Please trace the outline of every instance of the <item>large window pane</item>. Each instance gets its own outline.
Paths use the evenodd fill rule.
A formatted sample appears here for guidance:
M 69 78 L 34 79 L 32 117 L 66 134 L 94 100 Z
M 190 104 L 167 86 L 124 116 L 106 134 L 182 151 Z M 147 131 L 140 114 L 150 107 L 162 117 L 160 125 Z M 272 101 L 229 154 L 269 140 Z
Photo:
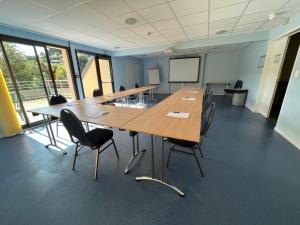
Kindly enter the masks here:
M 78 52 L 77 55 L 80 72 L 81 77 L 84 91 L 85 97 L 93 97 L 93 90 L 99 88 L 99 84 L 97 74 L 97 72 L 95 60 L 95 56 L 91 54 L 84 53 Z
M 72 75 L 70 68 L 69 58 L 68 57 L 67 50 L 62 48 L 58 48 L 49 46 L 47 48 L 53 73 L 54 78 L 57 89 L 58 94 L 60 94 L 64 96 L 69 100 L 74 100 L 76 99 L 75 90 L 73 82 Z
M 42 76 L 39 69 L 36 59 L 36 57 L 33 46 L 29 45 L 7 42 L 3 42 L 5 50 L 7 54 L 8 59 L 13 71 L 13 74 L 16 80 L 16 84 L 22 100 L 26 113 L 30 123 L 42 120 L 42 116 L 32 116 L 29 110 L 48 105 L 48 102 L 42 79 Z
M 108 59 L 99 59 L 100 72 L 102 84 L 103 94 L 105 95 L 113 93 L 112 75 L 111 73 L 110 60 Z
M 10 93 L 11 98 L 13 102 L 17 115 L 21 125 L 23 125 L 26 123 L 24 114 L 21 108 L 21 105 L 17 97 L 13 83 L 11 79 L 10 73 L 7 66 L 3 53 L 1 46 L 0 47 L 0 68 L 4 76 L 5 81 Z

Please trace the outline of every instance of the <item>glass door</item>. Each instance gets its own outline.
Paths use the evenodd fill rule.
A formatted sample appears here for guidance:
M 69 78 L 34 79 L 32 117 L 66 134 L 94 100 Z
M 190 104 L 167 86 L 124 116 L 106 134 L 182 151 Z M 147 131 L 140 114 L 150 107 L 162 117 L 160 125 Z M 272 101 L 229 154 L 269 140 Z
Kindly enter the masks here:
M 47 46 L 47 52 L 49 59 L 50 66 L 49 70 L 50 74 L 52 73 L 57 92 L 57 93 L 62 95 L 66 97 L 68 101 L 75 100 L 76 96 L 73 77 L 71 72 L 69 59 L 67 50 L 63 48 L 54 47 L 50 46 Z M 49 82 L 51 82 L 50 79 Z
M 99 58 L 98 60 L 100 71 L 101 82 L 103 91 L 104 96 L 105 95 L 113 93 L 113 83 L 111 65 L 111 60 L 106 58 Z
M 17 113 L 20 110 L 19 117 L 20 121 L 22 125 L 28 125 L 35 122 L 42 120 L 42 116 L 33 116 L 32 113 L 28 112 L 29 110 L 49 105 L 48 104 L 48 96 L 47 92 L 44 87 L 43 77 L 39 60 L 36 54 L 35 46 L 31 45 L 9 42 L 3 42 L 3 47 L 2 51 L 6 54 L 7 62 L 6 62 L 11 69 L 11 83 L 8 81 L 7 85 L 12 87 L 13 84 L 14 89 L 11 93 L 12 99 L 16 99 L 16 97 L 12 95 L 15 93 L 18 99 L 15 105 Z
M 94 89 L 98 89 L 100 87 L 99 84 L 99 77 L 98 68 L 96 64 L 96 55 L 89 53 L 78 51 L 76 53 L 79 70 L 82 83 L 83 87 L 84 95 L 86 97 L 93 97 L 93 93 Z
M 42 116 L 33 116 L 30 110 L 50 105 L 49 104 L 49 99 L 52 94 L 61 94 L 69 100 L 76 99 L 77 95 L 76 95 L 73 77 L 67 48 L 63 48 L 48 46 L 43 43 L 33 42 L 25 40 L 21 40 L 17 42 L 13 42 L 14 39 L 6 39 L 0 42 L 0 67 L 4 75 L 6 83 L 9 89 L 11 97 L 15 107 L 19 120 L 23 127 L 29 127 L 41 122 L 42 120 Z

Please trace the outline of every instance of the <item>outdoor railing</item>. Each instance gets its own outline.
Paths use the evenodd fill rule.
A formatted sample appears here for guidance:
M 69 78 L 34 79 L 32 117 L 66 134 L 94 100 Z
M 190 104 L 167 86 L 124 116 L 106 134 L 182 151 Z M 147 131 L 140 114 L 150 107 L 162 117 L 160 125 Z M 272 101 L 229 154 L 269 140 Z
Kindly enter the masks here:
M 17 81 L 16 85 L 20 93 L 23 100 L 30 100 L 42 98 L 45 98 L 45 92 L 44 85 L 42 81 Z M 58 93 L 63 95 L 68 98 L 71 97 L 71 92 L 70 92 L 68 80 L 56 80 L 55 82 L 57 89 Z M 45 80 L 45 83 L 47 91 L 49 95 L 54 94 L 54 86 L 52 81 L 50 80 Z M 14 87 L 12 82 L 6 82 L 8 88 L 11 94 L 15 92 Z

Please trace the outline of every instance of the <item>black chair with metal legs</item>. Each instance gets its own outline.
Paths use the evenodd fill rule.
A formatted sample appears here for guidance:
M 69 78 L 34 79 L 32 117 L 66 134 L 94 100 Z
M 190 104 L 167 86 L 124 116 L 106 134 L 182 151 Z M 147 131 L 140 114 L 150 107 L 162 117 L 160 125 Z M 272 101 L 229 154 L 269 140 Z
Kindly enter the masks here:
M 97 179 L 97 175 L 99 160 L 99 155 L 111 145 L 113 145 L 117 158 L 120 158 L 113 138 L 113 131 L 106 129 L 97 128 L 87 132 L 83 128 L 82 124 L 76 116 L 71 110 L 67 109 L 63 109 L 60 113 L 62 123 L 63 123 L 69 134 L 72 142 L 75 143 L 75 149 L 74 154 L 73 165 L 72 169 L 74 170 L 77 156 L 79 151 L 81 150 L 83 146 L 87 146 L 92 149 L 96 150 L 96 160 L 94 176 L 95 180 Z M 102 149 L 100 148 L 105 145 L 108 141 L 112 141 Z
M 202 106 L 203 114 L 211 104 L 212 102 L 212 91 L 210 90 L 204 95 L 203 100 L 203 104 Z
M 201 148 L 201 146 L 203 138 L 208 130 L 213 119 L 214 114 L 215 110 L 215 103 L 213 102 L 207 109 L 202 116 L 201 129 L 200 133 L 201 137 L 202 137 L 200 142 L 198 143 L 187 141 L 170 138 L 167 138 L 167 141 L 171 144 L 168 156 L 167 164 L 167 168 L 169 167 L 169 163 L 171 158 L 171 156 L 174 151 L 187 154 L 193 155 L 196 161 L 198 167 L 203 178 L 204 174 L 200 164 L 200 162 L 198 158 L 195 150 L 198 149 L 202 158 L 203 158 L 203 154 Z M 189 149 L 192 151 L 191 152 L 183 150 L 177 149 L 174 148 L 178 146 L 181 147 L 185 149 Z
M 93 97 L 98 97 L 103 95 L 103 90 L 99 88 L 100 89 L 94 89 L 93 93 Z
M 53 96 L 52 94 L 49 100 L 49 105 L 51 106 L 60 104 L 67 103 L 67 99 L 63 96 L 59 94 L 54 94 Z M 64 126 L 59 122 L 62 122 L 58 119 L 56 123 L 56 133 L 57 137 L 59 137 L 58 132 L 58 127 L 60 126 Z M 58 118 L 52 117 L 50 118 L 53 120 Z

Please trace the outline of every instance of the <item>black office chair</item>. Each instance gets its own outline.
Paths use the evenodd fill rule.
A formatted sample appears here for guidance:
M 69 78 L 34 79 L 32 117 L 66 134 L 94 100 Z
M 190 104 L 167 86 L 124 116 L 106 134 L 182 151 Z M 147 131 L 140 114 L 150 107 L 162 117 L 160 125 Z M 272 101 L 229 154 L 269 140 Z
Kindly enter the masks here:
M 243 81 L 239 80 L 238 79 L 233 88 L 225 88 L 224 90 L 226 94 L 233 94 L 233 93 L 241 91 L 240 89 L 242 89 L 243 85 Z
M 60 104 L 67 103 L 67 99 L 63 96 L 59 94 L 55 94 L 51 96 L 49 100 L 49 105 L 51 106 Z M 56 123 L 56 131 L 57 137 L 59 137 L 58 128 L 60 126 L 64 126 L 59 122 L 61 122 L 58 118 L 54 117 L 51 117 L 52 120 L 58 119 Z
M 119 91 L 125 91 L 126 90 L 124 86 L 121 85 L 119 89 Z
M 103 90 L 101 89 L 94 89 L 93 93 L 93 97 L 96 97 L 104 95 L 103 94 Z
M 212 102 L 212 92 L 210 89 L 206 95 L 204 95 L 202 109 L 203 114 L 211 104 Z
M 105 150 L 111 145 L 113 145 L 117 158 L 120 158 L 113 138 L 113 131 L 106 129 L 97 128 L 92 130 L 86 133 L 82 125 L 82 124 L 76 116 L 71 110 L 67 109 L 63 109 L 60 113 L 62 123 L 63 123 L 69 134 L 72 142 L 76 145 L 74 154 L 73 165 L 72 169 L 74 170 L 77 156 L 79 152 L 83 146 L 87 146 L 92 149 L 96 150 L 96 162 L 94 176 L 95 180 L 97 179 L 97 175 L 99 159 L 99 154 Z M 110 139 L 111 143 L 107 145 L 101 150 L 100 149 L 103 145 L 107 143 Z
M 200 133 L 201 137 L 201 141 L 198 143 L 187 141 L 170 138 L 167 138 L 167 141 L 171 143 L 171 144 L 168 156 L 167 164 L 167 168 L 168 168 L 172 153 L 175 151 L 187 154 L 190 154 L 194 156 L 202 177 L 204 177 L 204 174 L 201 167 L 199 160 L 195 151 L 195 149 L 198 149 L 202 158 L 203 158 L 203 154 L 201 148 L 201 146 L 203 138 L 206 134 L 210 126 L 214 116 L 215 108 L 215 103 L 213 102 L 202 115 L 201 129 Z M 190 152 L 183 150 L 175 149 L 176 145 L 183 148 L 193 150 Z

